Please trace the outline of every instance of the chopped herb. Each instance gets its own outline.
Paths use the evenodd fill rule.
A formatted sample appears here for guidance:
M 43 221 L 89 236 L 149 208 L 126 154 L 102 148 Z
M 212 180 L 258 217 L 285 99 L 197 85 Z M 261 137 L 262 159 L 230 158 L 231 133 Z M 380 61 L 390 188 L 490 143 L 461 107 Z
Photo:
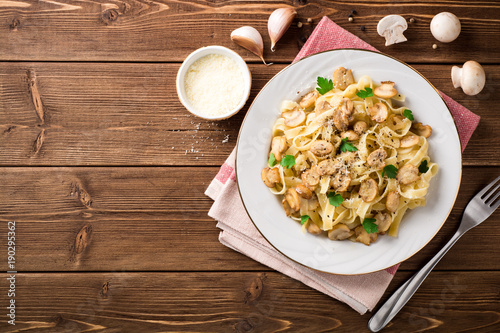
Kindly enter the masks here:
M 272 167 L 276 165 L 276 159 L 274 153 L 271 153 L 268 161 L 269 166 Z
M 359 97 L 364 99 L 365 98 L 374 96 L 373 92 L 371 88 L 368 87 L 364 89 L 366 90 L 360 90 L 356 95 Z
M 301 218 L 301 223 L 302 225 L 307 222 L 310 218 L 308 215 L 302 215 Z
M 412 114 L 412 111 L 408 109 L 406 109 L 403 111 L 403 115 L 407 118 L 412 121 L 414 120 L 414 118 Z
M 333 84 L 332 80 L 328 80 L 327 78 L 319 77 L 317 79 L 317 85 L 320 86 L 316 88 L 317 91 L 322 95 L 323 95 L 333 89 Z
M 343 198 L 340 194 L 336 194 L 333 192 L 332 192 L 328 194 L 329 202 L 332 206 L 336 207 L 340 207 L 338 206 L 343 203 L 344 199 Z
M 366 233 L 376 233 L 379 231 L 377 225 L 375 224 L 376 220 L 375 218 L 365 218 L 362 224 L 364 229 L 368 232 Z
M 280 164 L 284 167 L 289 169 L 290 168 L 296 164 L 294 155 L 287 155 L 281 160 Z
M 429 169 L 430 168 L 426 165 L 428 164 L 427 160 L 423 160 L 419 166 L 418 169 L 420 173 L 426 173 Z
M 398 168 L 391 164 L 392 165 L 388 165 L 383 168 L 382 174 L 383 178 L 385 175 L 389 178 L 393 178 L 392 179 L 396 178 L 397 172 L 398 172 Z
M 358 150 L 353 144 L 348 142 L 348 138 L 343 138 L 339 149 L 343 152 L 349 151 L 350 152 L 354 152 Z

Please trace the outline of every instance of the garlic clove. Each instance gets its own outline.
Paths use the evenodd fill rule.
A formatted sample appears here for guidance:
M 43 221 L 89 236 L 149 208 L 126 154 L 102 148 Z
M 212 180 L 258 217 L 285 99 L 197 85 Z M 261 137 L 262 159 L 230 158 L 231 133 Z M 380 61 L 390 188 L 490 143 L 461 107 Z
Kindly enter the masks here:
M 271 65 L 266 63 L 263 57 L 263 42 L 262 37 L 258 31 L 254 28 L 250 26 L 244 26 L 234 30 L 231 34 L 231 39 L 232 41 L 250 51 L 259 57 L 266 65 Z
M 290 26 L 297 13 L 293 8 L 288 7 L 286 8 L 280 8 L 275 10 L 270 16 L 268 20 L 268 31 L 271 41 L 271 51 L 274 52 L 276 44 L 288 29 Z

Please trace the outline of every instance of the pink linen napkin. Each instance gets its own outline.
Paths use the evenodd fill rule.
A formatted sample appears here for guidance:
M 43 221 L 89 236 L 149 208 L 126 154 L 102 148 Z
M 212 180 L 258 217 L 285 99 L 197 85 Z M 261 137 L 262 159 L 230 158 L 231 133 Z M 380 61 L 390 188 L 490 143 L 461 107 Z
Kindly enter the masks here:
M 347 276 L 323 273 L 309 269 L 290 260 L 275 250 L 260 234 L 246 213 L 238 192 L 235 173 L 235 149 L 233 151 L 204 193 L 215 201 L 208 214 L 218 221 L 217 226 L 222 230 L 219 235 L 219 240 L 222 244 L 282 273 L 302 282 L 307 285 L 336 299 L 346 303 L 361 314 L 372 310 L 382 296 L 398 268 L 399 264 L 385 270 L 363 275 Z M 295 59 L 296 61 L 306 56 L 322 51 L 341 48 L 357 48 L 378 51 L 370 45 L 337 25 L 325 16 L 315 29 Z M 451 111 L 456 123 L 463 150 L 479 122 L 479 117 L 447 96 L 441 93 Z

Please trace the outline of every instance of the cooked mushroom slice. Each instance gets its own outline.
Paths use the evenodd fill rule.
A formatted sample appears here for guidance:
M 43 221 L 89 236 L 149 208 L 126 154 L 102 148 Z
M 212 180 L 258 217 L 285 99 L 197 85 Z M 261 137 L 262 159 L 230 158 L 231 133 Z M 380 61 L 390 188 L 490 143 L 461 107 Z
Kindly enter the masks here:
M 300 208 L 300 199 L 298 193 L 293 188 L 289 188 L 285 193 L 284 197 L 288 203 L 290 207 L 293 211 L 298 211 Z
M 303 96 L 299 103 L 300 107 L 301 107 L 304 109 L 306 109 L 310 107 L 314 104 L 316 100 L 319 96 L 319 92 L 317 90 L 313 90 L 305 95 L 306 96 Z
M 291 216 L 294 212 L 294 210 L 293 212 L 290 206 L 286 200 L 287 199 L 283 199 L 282 202 L 282 204 L 286 214 L 286 216 Z
M 362 121 L 358 121 L 354 124 L 353 128 L 354 132 L 359 135 L 363 134 L 368 128 L 368 126 L 366 122 Z
M 272 183 L 268 180 L 267 175 L 270 169 L 271 168 L 265 167 L 261 172 L 261 177 L 266 186 L 272 188 L 275 186 L 275 183 Z
M 400 147 L 403 148 L 407 148 L 415 146 L 420 140 L 420 138 L 418 136 L 409 134 L 411 135 L 407 135 L 400 139 Z
M 344 112 L 340 109 L 336 109 L 334 112 L 333 117 L 333 122 L 336 128 L 341 132 L 346 131 L 348 127 L 350 120 L 349 116 Z
M 394 97 L 397 93 L 397 91 L 394 87 L 394 82 L 388 81 L 382 81 L 380 86 L 374 89 L 373 93 L 378 97 L 383 98 L 390 98 Z
M 312 191 L 305 186 L 301 184 L 300 184 L 296 186 L 295 190 L 298 194 L 300 196 L 305 199 L 309 199 L 311 198 L 313 194 Z
M 306 201 L 307 206 L 307 210 L 311 210 L 309 211 L 315 210 L 319 207 L 319 203 L 318 198 L 314 192 L 312 196 L 309 200 Z
M 277 136 L 272 139 L 271 149 L 271 153 L 273 153 L 277 161 L 281 161 L 283 154 L 287 149 L 287 141 L 285 137 L 283 136 Z
M 383 148 L 379 148 L 368 155 L 367 161 L 368 165 L 377 168 L 375 169 L 380 169 L 384 167 L 385 165 L 385 159 L 387 158 L 387 154 L 385 150 Z
M 373 242 L 376 241 L 377 237 L 377 233 L 370 233 L 370 234 L 365 230 L 363 226 L 358 226 L 355 230 L 356 237 L 355 242 L 360 242 L 366 245 L 368 245 Z
M 349 186 L 351 182 L 351 176 L 344 171 L 343 170 L 339 170 L 335 175 L 331 181 L 331 185 L 336 192 L 342 192 L 346 191 Z
M 340 105 L 340 109 L 350 118 L 352 114 L 354 104 L 353 106 L 353 104 L 352 100 L 348 98 L 343 98 Z
M 368 109 L 371 119 L 379 123 L 380 123 L 386 120 L 388 116 L 388 109 L 386 105 L 382 103 L 379 102 L 374 105 Z
M 320 180 L 320 176 L 316 170 L 314 169 L 309 169 L 302 173 L 301 177 L 303 184 L 304 185 L 312 191 L 314 191 L 318 185 Z
M 377 226 L 380 233 L 385 233 L 389 228 L 392 223 L 392 219 L 391 215 L 385 212 L 380 212 L 375 215 L 376 222 L 375 223 Z
M 344 240 L 350 237 L 355 233 L 349 229 L 345 224 L 340 223 L 333 226 L 333 227 L 328 233 L 328 238 L 332 240 Z
M 276 184 L 281 182 L 280 173 L 279 175 L 279 170 L 275 168 L 271 168 L 265 167 L 261 172 L 261 177 L 266 186 L 270 187 L 271 188 L 275 187 Z
M 333 148 L 333 144 L 325 140 L 318 140 L 314 142 L 310 145 L 310 150 L 314 155 L 319 156 L 323 156 L 328 154 L 332 152 Z
M 316 104 L 315 108 L 315 112 L 316 116 L 317 116 L 333 108 L 332 107 L 326 100 L 322 100 Z
M 335 160 L 327 159 L 318 163 L 318 172 L 321 176 L 334 174 L 342 165 L 342 164 L 339 160 Z
M 350 69 L 348 70 L 343 67 L 339 67 L 334 71 L 333 76 L 333 84 L 334 82 L 336 88 L 341 90 L 345 90 L 347 87 L 355 82 L 354 79 L 352 72 Z
M 346 138 L 350 141 L 355 141 L 359 139 L 359 135 L 354 131 L 353 130 L 349 130 L 341 133 L 341 137 L 342 139 Z
M 305 112 L 301 109 L 296 108 L 290 111 L 283 112 L 282 115 L 285 120 L 284 122 L 286 126 L 293 127 L 295 127 L 301 124 L 305 121 L 306 117 L 306 116 Z
M 407 164 L 401 168 L 398 172 L 396 178 L 399 183 L 403 185 L 408 185 L 413 183 L 420 179 L 418 168 L 416 166 L 409 164 Z
M 314 223 L 315 222 L 309 221 L 307 228 L 308 232 L 312 234 L 317 235 L 321 234 L 322 230 Z
M 387 194 L 386 205 L 386 207 L 389 212 L 394 212 L 398 209 L 400 200 L 400 196 L 398 192 L 396 191 L 392 191 Z
M 281 179 L 279 171 L 277 168 L 271 168 L 267 173 L 267 179 L 268 179 L 270 183 L 274 183 L 274 185 L 281 182 Z
M 432 128 L 428 125 L 423 125 L 422 123 L 418 122 L 419 123 L 414 123 L 412 126 L 411 131 L 420 136 L 427 138 L 432 134 Z
M 378 193 L 378 186 L 375 180 L 370 178 L 365 181 L 362 182 L 360 187 L 359 194 L 363 201 L 367 202 L 371 202 L 374 200 Z

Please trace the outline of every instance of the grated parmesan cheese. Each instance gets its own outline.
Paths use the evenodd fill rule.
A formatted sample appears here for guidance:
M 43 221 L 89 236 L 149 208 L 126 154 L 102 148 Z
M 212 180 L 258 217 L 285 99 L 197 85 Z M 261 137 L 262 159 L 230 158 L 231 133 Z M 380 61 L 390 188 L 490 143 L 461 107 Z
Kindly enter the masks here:
M 199 59 L 190 66 L 185 77 L 185 90 L 189 104 L 201 115 L 210 116 L 220 116 L 228 113 L 236 107 L 243 98 L 244 90 L 244 78 L 242 73 L 235 61 L 226 56 L 218 54 L 210 54 Z

